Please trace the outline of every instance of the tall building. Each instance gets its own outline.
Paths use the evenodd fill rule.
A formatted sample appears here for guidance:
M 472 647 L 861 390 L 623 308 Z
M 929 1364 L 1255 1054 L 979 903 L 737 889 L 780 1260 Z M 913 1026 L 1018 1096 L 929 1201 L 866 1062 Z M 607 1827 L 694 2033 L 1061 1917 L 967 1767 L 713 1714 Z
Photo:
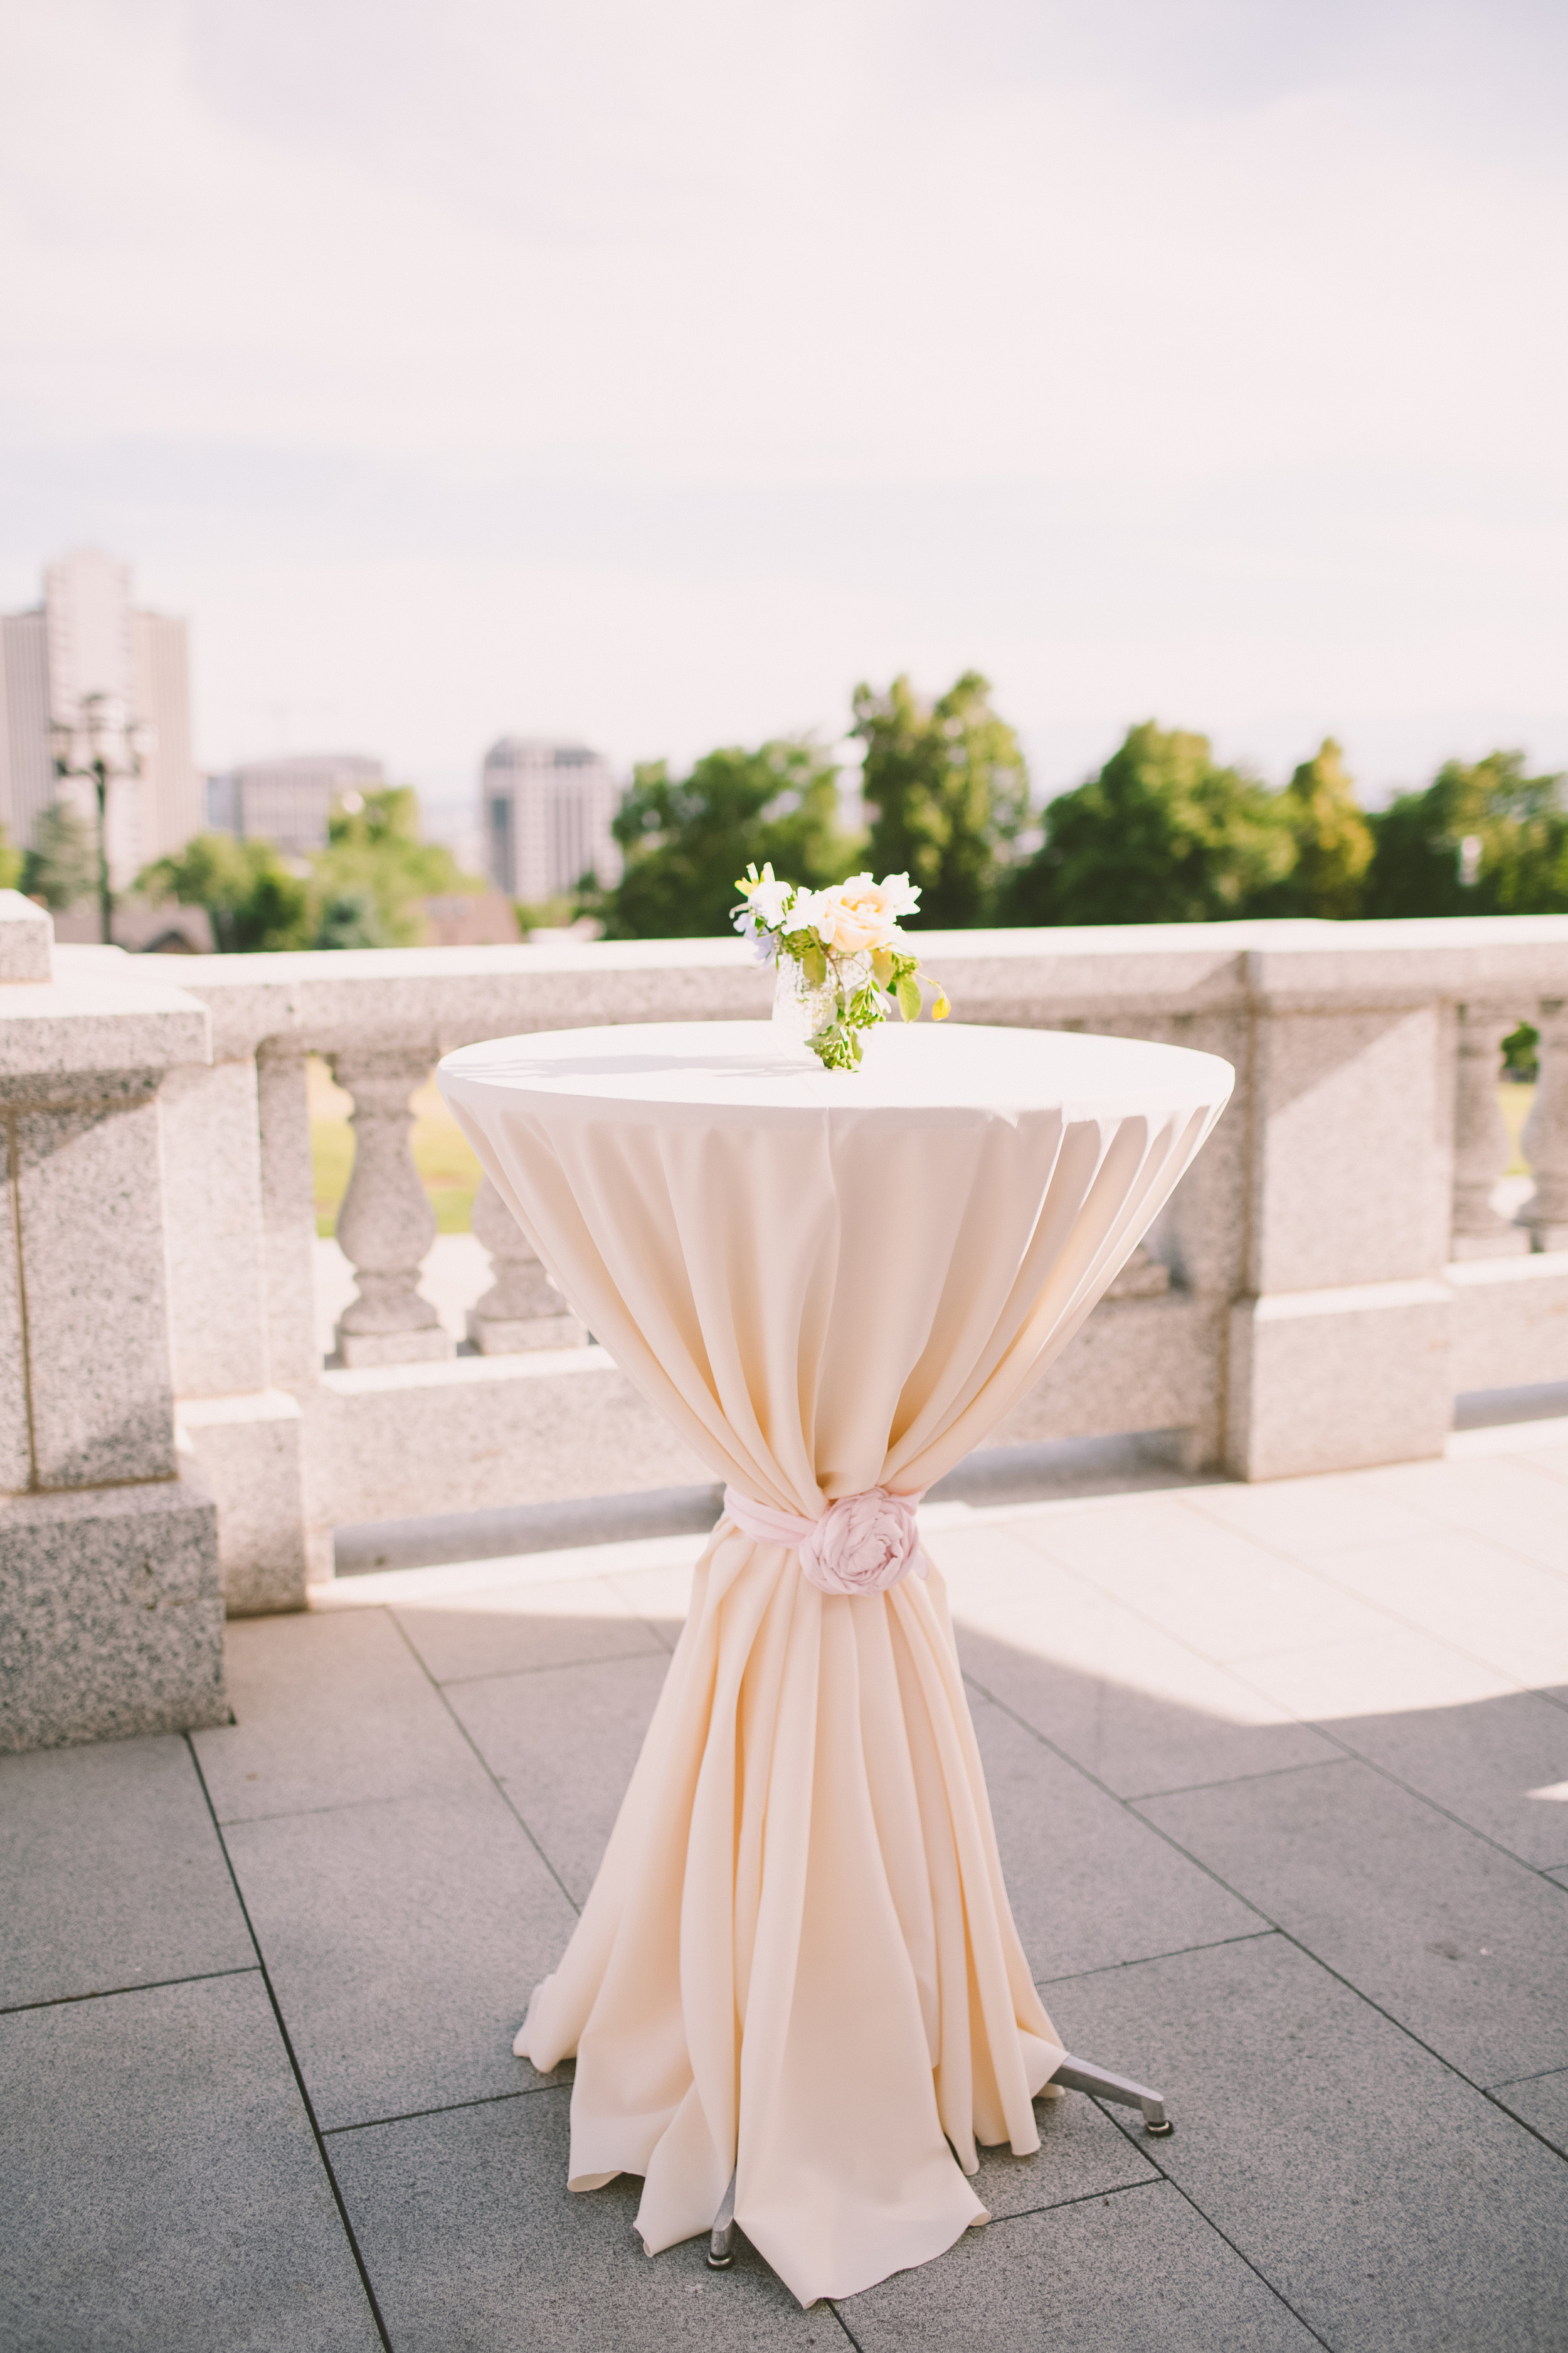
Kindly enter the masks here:
M 511 898 L 536 904 L 570 892 L 591 871 L 605 886 L 618 881 L 622 860 L 610 828 L 622 791 L 607 758 L 584 745 L 505 736 L 486 754 L 481 777 L 486 864 L 497 887 Z
M 304 855 L 327 846 L 329 818 L 333 804 L 351 792 L 366 793 L 385 786 L 383 763 L 362 754 L 294 754 L 245 764 L 207 778 L 207 825 L 242 839 L 267 839 L 291 854 Z
M 201 785 L 192 756 L 186 624 L 132 606 L 130 568 L 96 549 L 79 549 L 47 565 L 40 607 L 0 618 L 0 818 L 14 844 L 30 847 L 39 816 L 58 797 L 73 798 L 96 823 L 90 784 L 56 776 L 50 723 L 79 726 L 94 712 L 140 745 L 140 771 L 110 784 L 107 828 L 111 880 L 116 889 L 127 888 L 142 864 L 180 849 L 203 824 Z

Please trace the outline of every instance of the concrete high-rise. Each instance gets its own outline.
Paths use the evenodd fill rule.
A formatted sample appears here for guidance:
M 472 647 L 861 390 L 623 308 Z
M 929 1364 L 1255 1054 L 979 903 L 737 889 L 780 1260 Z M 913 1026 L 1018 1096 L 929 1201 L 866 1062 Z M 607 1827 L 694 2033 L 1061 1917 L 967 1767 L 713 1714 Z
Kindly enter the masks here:
M 387 781 L 381 761 L 353 754 L 288 754 L 247 763 L 207 778 L 206 805 L 208 825 L 243 839 L 266 839 L 289 853 L 303 855 L 327 846 L 331 809 L 349 794 L 363 794 L 383 788 Z
M 69 797 L 97 824 L 89 784 L 56 775 L 51 723 L 81 728 L 93 714 L 139 749 L 140 773 L 118 777 L 110 789 L 107 833 L 111 881 L 118 891 L 128 887 L 142 865 L 181 848 L 203 825 L 202 786 L 192 756 L 186 624 L 132 606 L 130 569 L 97 549 L 79 549 L 47 565 L 40 607 L 0 618 L 0 819 L 14 844 L 30 847 L 39 817 L 57 798 Z
M 607 758 L 582 744 L 505 736 L 486 753 L 481 779 L 486 864 L 493 881 L 508 897 L 536 904 L 573 891 L 588 872 L 606 886 L 618 880 L 623 861 L 610 828 L 622 792 Z

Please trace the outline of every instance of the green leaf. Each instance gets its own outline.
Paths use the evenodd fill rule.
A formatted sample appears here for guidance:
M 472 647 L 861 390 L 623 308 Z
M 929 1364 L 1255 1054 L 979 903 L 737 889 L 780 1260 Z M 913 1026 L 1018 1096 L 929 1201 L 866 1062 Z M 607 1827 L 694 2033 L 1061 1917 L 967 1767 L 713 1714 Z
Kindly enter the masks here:
M 921 992 L 917 981 L 908 973 L 900 975 L 896 987 L 897 1000 L 900 1013 L 906 1022 L 917 1021 L 920 1016 L 922 1003 Z

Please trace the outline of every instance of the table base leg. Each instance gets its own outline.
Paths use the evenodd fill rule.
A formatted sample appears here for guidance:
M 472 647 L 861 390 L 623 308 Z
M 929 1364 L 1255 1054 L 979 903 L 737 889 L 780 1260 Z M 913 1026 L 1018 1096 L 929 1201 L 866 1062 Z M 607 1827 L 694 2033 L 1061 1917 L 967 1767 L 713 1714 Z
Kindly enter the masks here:
M 1049 2080 L 1066 2089 L 1078 2091 L 1120 2105 L 1141 2108 L 1147 2135 L 1166 2137 L 1173 2132 L 1173 2123 L 1166 2116 L 1163 2097 L 1159 2092 L 1069 2055 Z M 734 2258 L 736 2176 L 732 2173 L 712 2226 L 707 2260 L 709 2267 L 718 2271 L 731 2267 Z
M 1119 2105 L 1141 2108 L 1147 2135 L 1164 2137 L 1173 2133 L 1173 2124 L 1166 2116 L 1163 2097 L 1159 2092 L 1069 2055 L 1056 2071 L 1050 2081 L 1067 2089 L 1079 2091 Z
M 707 2260 L 709 2267 L 717 2270 L 728 2269 L 732 2264 L 735 2228 L 734 2214 L 736 2192 L 736 2175 L 732 2173 L 712 2226 Z

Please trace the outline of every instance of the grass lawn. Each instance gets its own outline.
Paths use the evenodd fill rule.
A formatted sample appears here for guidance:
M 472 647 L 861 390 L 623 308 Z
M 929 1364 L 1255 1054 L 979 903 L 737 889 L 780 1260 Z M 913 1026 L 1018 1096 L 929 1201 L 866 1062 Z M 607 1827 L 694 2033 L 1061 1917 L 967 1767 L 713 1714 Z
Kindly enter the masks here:
M 469 1231 L 471 1205 L 481 1176 L 479 1163 L 438 1093 L 432 1076 L 415 1092 L 412 1145 L 416 1166 L 433 1205 L 440 1233 Z M 324 1060 L 310 1057 L 308 1074 L 317 1231 L 321 1236 L 332 1236 L 353 1164 L 352 1098 L 335 1083 Z

